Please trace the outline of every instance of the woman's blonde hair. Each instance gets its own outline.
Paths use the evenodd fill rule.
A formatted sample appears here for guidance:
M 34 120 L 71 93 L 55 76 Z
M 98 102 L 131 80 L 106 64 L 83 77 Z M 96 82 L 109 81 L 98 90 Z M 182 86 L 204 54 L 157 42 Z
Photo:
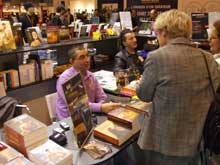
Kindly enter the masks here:
M 191 17 L 189 16 L 185 13 L 181 11 L 175 10 L 177 9 L 174 9 L 164 12 L 157 17 L 155 23 L 155 27 L 158 32 L 163 31 L 163 30 L 166 31 L 169 37 L 172 38 L 182 37 L 189 38 L 191 37 L 192 29 L 192 24 Z

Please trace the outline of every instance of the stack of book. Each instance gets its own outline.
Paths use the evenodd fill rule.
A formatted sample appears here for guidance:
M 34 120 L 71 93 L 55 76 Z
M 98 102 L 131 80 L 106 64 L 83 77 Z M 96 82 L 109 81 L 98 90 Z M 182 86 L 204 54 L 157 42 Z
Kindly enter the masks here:
M 0 72 L 0 75 L 4 76 L 3 77 L 4 88 L 6 89 L 10 88 L 14 88 L 19 87 L 19 80 L 18 71 L 14 69 L 9 69 L 11 70 L 7 70 Z
M 41 66 L 42 80 L 44 80 L 52 78 L 54 76 L 54 72 L 53 61 L 51 60 L 42 60 L 41 62 Z
M 152 102 L 144 102 L 138 99 L 134 99 L 136 100 L 131 100 L 130 102 L 126 104 L 126 107 L 133 110 L 137 112 L 144 112 L 149 113 L 149 112 L 152 107 Z
M 35 163 L 40 165 L 45 164 L 53 164 L 68 165 L 72 165 L 73 159 L 73 153 L 70 151 L 62 147 L 54 142 L 50 140 L 48 140 L 43 144 L 29 151 L 28 150 L 28 155 L 29 159 Z
M 10 165 L 23 164 L 28 165 L 32 165 L 34 164 L 27 159 L 20 153 L 13 148 L 1 141 L 0 142 L 0 164 Z
M 94 72 L 94 74 L 99 83 L 102 87 L 103 88 L 106 90 L 114 91 L 117 90 L 116 81 L 116 79 L 113 73 L 113 72 L 105 70 L 99 70 L 101 71 Z
M 30 84 L 36 81 L 35 64 L 33 63 L 28 63 L 30 64 L 25 64 L 19 65 L 19 69 L 20 79 L 21 85 L 25 85 Z
M 26 114 L 23 114 L 4 123 L 5 136 L 7 144 L 8 144 L 16 149 L 26 156 L 27 156 L 27 151 L 36 147 L 43 143 L 48 139 L 48 135 L 47 126 L 39 121 L 30 116 Z
M 135 134 L 139 133 L 140 129 L 140 125 L 138 121 L 139 113 L 133 111 L 123 107 L 120 107 L 108 113 L 108 120 L 105 121 L 96 127 L 93 132 L 95 137 L 106 141 L 111 143 L 117 146 L 120 146 L 124 143 Z

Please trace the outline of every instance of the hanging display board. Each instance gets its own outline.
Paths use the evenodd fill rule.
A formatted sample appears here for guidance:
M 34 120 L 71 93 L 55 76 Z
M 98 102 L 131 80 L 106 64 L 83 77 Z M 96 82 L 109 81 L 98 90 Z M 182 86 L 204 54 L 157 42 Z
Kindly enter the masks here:
M 177 9 L 178 4 L 178 0 L 127 0 L 127 8 L 131 9 L 135 9 L 140 20 L 147 20 L 149 16 L 149 14 L 152 9 L 156 9 L 159 13 L 168 10 L 173 9 Z
M 0 0 L 0 18 L 4 17 L 3 16 L 3 4 L 2 0 Z

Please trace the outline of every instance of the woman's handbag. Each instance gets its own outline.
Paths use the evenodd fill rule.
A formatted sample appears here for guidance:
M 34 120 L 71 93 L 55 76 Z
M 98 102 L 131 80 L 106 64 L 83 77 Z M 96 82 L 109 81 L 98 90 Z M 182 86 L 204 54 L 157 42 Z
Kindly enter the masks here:
M 210 73 L 210 71 L 208 65 L 207 60 L 204 54 L 203 55 L 207 69 L 209 79 L 213 96 L 213 100 L 210 106 L 209 111 L 207 115 L 203 131 L 204 143 L 204 149 L 207 150 L 208 148 L 211 157 L 212 153 L 219 154 L 220 154 L 220 94 L 216 92 L 215 92 L 212 79 Z

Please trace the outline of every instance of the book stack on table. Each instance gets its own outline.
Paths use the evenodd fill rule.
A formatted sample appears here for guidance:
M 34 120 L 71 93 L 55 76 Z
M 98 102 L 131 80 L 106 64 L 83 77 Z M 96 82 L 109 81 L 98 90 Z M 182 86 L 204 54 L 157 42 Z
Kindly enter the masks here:
M 112 111 L 107 114 L 108 120 L 105 121 L 97 126 L 94 130 L 94 132 L 93 132 L 95 137 L 106 141 L 111 143 L 117 146 L 121 146 L 124 143 L 130 138 L 134 135 L 138 133 L 140 130 L 140 125 L 138 121 L 139 113 L 131 110 L 124 107 L 120 107 Z
M 27 151 L 38 146 L 43 143 L 48 139 L 48 133 L 47 126 L 41 122 L 26 114 L 23 114 L 4 123 L 4 126 L 6 143 L 13 147 L 19 151 L 26 156 L 27 156 Z

